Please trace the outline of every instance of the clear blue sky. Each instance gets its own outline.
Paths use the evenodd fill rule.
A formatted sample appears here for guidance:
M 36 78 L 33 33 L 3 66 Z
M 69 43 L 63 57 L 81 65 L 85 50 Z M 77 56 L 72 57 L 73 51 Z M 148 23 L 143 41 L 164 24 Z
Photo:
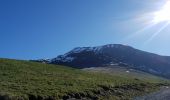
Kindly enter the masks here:
M 167 27 L 151 40 L 148 39 L 157 31 L 159 31 L 159 28 L 165 23 L 161 23 L 150 28 L 142 30 L 144 28 L 148 26 L 150 21 L 153 17 L 149 14 L 157 10 L 164 4 L 166 0 L 0 0 L 0 57 L 3 58 L 28 59 L 49 58 L 55 57 L 68 51 L 75 47 L 80 46 L 92 46 L 108 44 L 113 44 L 118 43 L 127 44 L 136 48 L 147 51 L 165 55 L 170 55 L 170 38 L 170 28 Z

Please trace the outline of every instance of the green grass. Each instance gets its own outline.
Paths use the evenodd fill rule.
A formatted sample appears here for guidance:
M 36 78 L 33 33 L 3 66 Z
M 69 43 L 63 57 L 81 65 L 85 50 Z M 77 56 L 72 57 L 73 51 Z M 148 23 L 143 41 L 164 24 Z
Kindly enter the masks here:
M 46 99 L 50 100 L 52 99 L 73 98 L 71 97 L 78 98 L 101 99 L 117 99 L 117 100 L 125 98 L 128 99 L 132 98 L 134 96 L 152 91 L 156 89 L 160 86 L 160 80 L 155 79 L 148 81 L 144 80 L 140 80 L 132 77 L 117 76 L 101 73 L 96 73 L 84 71 L 68 67 L 61 66 L 57 65 L 51 65 L 38 63 L 34 62 L 24 61 L 1 59 L 0 60 L 0 99 L 5 97 L 13 99 L 25 99 L 23 100 L 30 99 Z
M 125 67 L 117 66 L 114 66 L 110 67 L 102 67 L 90 68 L 86 68 L 82 70 L 93 72 L 107 73 L 114 76 L 121 76 L 129 78 L 129 77 L 132 78 L 141 80 L 146 81 L 151 81 L 153 83 L 154 81 L 157 82 L 159 81 L 160 82 L 167 80 L 167 81 L 169 80 L 162 77 L 157 76 L 141 71 Z

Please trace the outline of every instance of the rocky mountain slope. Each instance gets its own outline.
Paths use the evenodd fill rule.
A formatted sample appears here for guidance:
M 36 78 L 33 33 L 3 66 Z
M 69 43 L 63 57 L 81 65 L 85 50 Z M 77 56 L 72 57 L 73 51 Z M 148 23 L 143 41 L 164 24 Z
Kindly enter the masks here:
M 58 57 L 48 60 L 48 63 L 55 64 L 65 65 L 74 67 L 79 68 L 98 67 L 104 67 L 113 66 L 117 65 L 125 67 L 130 67 L 134 69 L 141 70 L 150 73 L 170 78 L 170 57 L 168 56 L 163 56 L 147 52 L 139 50 L 129 46 L 120 44 L 110 44 L 101 46 L 93 47 L 79 47 L 75 48 L 67 53 L 63 55 L 59 55 Z

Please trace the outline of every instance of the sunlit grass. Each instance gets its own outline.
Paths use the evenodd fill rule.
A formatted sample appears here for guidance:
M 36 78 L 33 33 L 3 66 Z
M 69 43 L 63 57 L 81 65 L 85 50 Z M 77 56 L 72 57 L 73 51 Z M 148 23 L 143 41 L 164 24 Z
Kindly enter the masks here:
M 101 90 L 105 91 L 103 87 L 108 88 L 112 90 L 116 87 L 120 87 L 125 85 L 128 86 L 136 86 L 140 88 L 141 87 L 145 89 L 144 87 L 140 86 L 140 84 L 145 84 L 148 89 L 148 90 L 152 90 L 156 88 L 156 84 L 151 81 L 149 82 L 133 79 L 135 78 L 130 78 L 110 75 L 106 74 L 96 73 L 87 72 L 76 69 L 75 69 L 68 67 L 54 65 L 50 65 L 32 62 L 26 61 L 9 60 L 5 59 L 0 59 L 0 91 L 1 95 L 7 95 L 13 97 L 18 97 L 26 99 L 30 98 L 30 95 L 36 97 L 40 97 L 44 98 L 51 97 L 58 99 L 69 94 L 80 93 L 87 96 L 92 97 L 98 97 L 102 98 L 106 97 L 99 94 L 95 94 L 95 91 L 101 91 Z M 128 90 L 126 92 L 122 94 L 125 97 L 130 97 L 144 92 L 145 90 L 138 91 L 138 90 L 134 91 L 137 93 L 128 94 L 126 93 Z M 114 97 L 121 98 L 121 97 L 114 95 L 112 96 Z M 134 90 L 132 89 L 129 91 L 133 91 Z

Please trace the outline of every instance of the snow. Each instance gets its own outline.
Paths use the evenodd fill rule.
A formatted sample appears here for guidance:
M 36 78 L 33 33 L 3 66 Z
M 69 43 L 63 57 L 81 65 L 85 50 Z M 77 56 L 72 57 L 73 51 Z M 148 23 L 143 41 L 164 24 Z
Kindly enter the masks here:
M 114 64 L 112 63 L 109 65 L 113 66 L 117 66 L 119 64 Z
M 79 53 L 87 49 L 85 48 L 87 47 L 79 47 L 75 48 L 70 52 L 75 53 Z
M 80 53 L 84 51 L 92 51 L 96 53 L 98 53 L 102 52 L 102 49 L 106 47 L 109 48 L 117 48 L 123 45 L 117 44 L 109 44 L 107 45 L 100 46 L 92 47 L 79 47 L 75 48 L 69 52 L 68 51 L 67 55 L 71 53 Z
M 61 60 L 64 62 L 70 62 L 74 60 L 74 57 L 67 57 Z
M 67 54 L 67 55 L 71 53 L 80 53 L 84 51 L 90 51 L 97 52 L 102 51 L 100 50 L 104 47 L 100 46 L 97 46 L 99 47 L 79 47 L 75 48 L 68 53 Z
M 71 57 L 64 55 L 63 56 L 59 56 L 57 57 L 52 59 L 51 62 L 55 62 L 59 61 L 66 62 L 70 62 L 74 60 L 75 58 L 76 57 Z
M 115 47 L 117 45 L 113 44 L 109 44 L 107 45 L 106 46 L 106 47 L 111 48 Z
M 102 53 L 103 49 L 107 47 L 108 48 L 116 48 L 122 46 L 118 44 L 110 44 L 106 45 L 93 47 L 79 47 L 75 48 L 69 52 L 63 55 L 57 57 L 53 59 L 52 58 L 50 62 L 58 62 L 56 61 L 70 62 L 74 60 L 75 58 L 71 56 L 71 54 L 85 52 L 83 51 L 89 52 L 91 52 L 89 51 L 96 53 L 94 54 Z

